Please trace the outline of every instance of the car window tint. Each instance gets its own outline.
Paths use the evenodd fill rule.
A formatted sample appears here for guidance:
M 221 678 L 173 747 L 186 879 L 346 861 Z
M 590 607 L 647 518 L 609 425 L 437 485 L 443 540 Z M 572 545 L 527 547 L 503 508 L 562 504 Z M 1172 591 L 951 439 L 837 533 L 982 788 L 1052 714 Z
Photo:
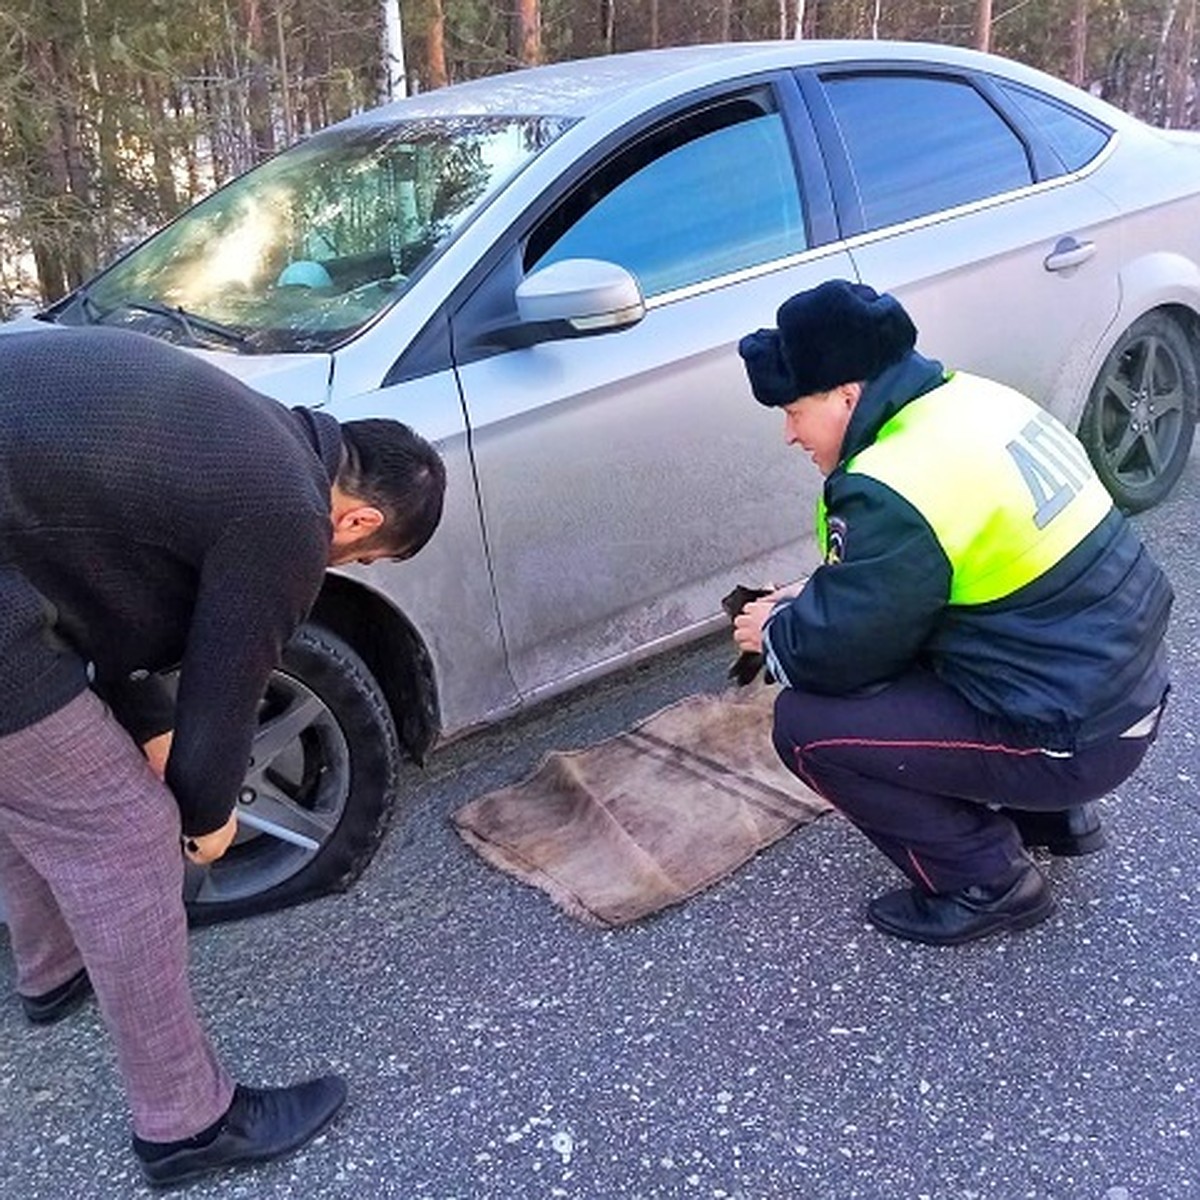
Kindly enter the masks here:
M 933 76 L 874 74 L 826 77 L 823 82 L 853 168 L 867 229 L 877 228 L 966 203 L 1026 185 L 1033 179 L 1023 143 L 983 96 L 965 81 Z
M 1000 82 L 1001 88 L 1027 118 L 1033 123 L 1061 161 L 1065 171 L 1078 170 L 1092 160 L 1107 143 L 1112 130 L 1050 98 L 1017 85 Z
M 781 116 L 748 101 L 704 110 L 640 140 L 596 172 L 532 235 L 526 257 L 527 269 L 578 256 L 620 263 L 636 276 L 645 295 L 652 296 L 802 251 L 807 242 L 796 176 Z

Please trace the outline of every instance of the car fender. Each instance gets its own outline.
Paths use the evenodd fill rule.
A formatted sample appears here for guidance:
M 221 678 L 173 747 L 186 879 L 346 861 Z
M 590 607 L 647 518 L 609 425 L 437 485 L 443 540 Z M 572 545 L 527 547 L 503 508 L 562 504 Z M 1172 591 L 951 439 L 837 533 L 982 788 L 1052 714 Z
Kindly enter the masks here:
M 441 735 L 441 713 L 435 668 L 424 638 L 403 611 L 389 598 L 370 588 L 365 581 L 329 572 L 309 619 L 338 635 L 358 653 L 385 694 L 402 746 L 415 761 L 421 764 Z
M 1078 427 L 1092 387 L 1109 353 L 1120 338 L 1138 319 L 1157 309 L 1181 309 L 1192 318 L 1183 325 L 1200 355 L 1200 265 L 1182 254 L 1158 251 L 1140 256 L 1123 266 L 1118 277 L 1120 300 L 1117 311 L 1100 340 L 1085 357 L 1069 355 L 1059 376 L 1054 396 L 1048 398 L 1047 408 L 1063 415 L 1064 422 L 1073 430 Z

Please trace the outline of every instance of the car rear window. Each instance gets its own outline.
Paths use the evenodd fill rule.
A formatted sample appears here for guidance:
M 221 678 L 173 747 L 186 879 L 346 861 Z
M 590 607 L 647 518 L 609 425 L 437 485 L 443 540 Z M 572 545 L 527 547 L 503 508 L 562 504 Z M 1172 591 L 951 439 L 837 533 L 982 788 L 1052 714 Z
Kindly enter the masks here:
M 1097 156 L 1111 137 L 1111 129 L 1048 97 L 1018 85 L 997 81 L 1004 92 L 1030 122 L 1034 125 L 1062 163 L 1065 171 L 1079 170 Z
M 970 83 L 956 77 L 887 73 L 825 76 L 823 82 L 855 176 L 866 230 L 908 220 L 1025 186 L 1034 180 L 1024 143 L 996 110 Z

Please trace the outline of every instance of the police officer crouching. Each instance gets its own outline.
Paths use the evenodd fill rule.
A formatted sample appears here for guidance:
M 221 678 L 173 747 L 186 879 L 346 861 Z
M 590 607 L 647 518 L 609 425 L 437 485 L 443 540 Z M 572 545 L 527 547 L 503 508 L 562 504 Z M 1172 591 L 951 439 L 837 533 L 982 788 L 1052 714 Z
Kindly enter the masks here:
M 908 878 L 912 886 L 879 896 L 868 905 L 869 920 L 886 934 L 930 944 L 955 944 L 1040 923 L 1054 911 L 1050 887 L 1024 848 L 1041 845 L 1060 855 L 1099 850 L 1105 839 L 1093 804 L 1134 772 L 1154 739 L 1169 683 L 1163 641 L 1173 597 L 1171 587 L 1108 495 L 1074 436 L 1032 401 L 998 383 L 945 368 L 915 351 L 916 329 L 897 299 L 862 285 L 835 279 L 789 299 L 777 312 L 777 327 L 747 335 L 739 346 L 756 400 L 784 411 L 786 441 L 807 451 L 826 478 L 818 515 L 824 561 L 796 594 L 780 592 L 747 605 L 735 621 L 735 641 L 741 651 L 760 651 L 782 690 L 775 709 L 774 744 L 787 767 L 844 813 Z

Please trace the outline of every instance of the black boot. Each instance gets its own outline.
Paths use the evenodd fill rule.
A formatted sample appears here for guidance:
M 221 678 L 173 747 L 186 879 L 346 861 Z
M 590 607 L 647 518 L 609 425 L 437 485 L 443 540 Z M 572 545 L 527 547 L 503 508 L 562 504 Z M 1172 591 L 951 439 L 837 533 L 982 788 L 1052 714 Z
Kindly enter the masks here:
M 1047 811 L 1020 810 L 1005 808 L 1000 810 L 1016 824 L 1025 847 L 1030 848 L 1044 847 L 1054 856 L 1081 856 L 1097 852 L 1105 846 L 1106 838 L 1096 805 L 1088 803 L 1067 810 Z
M 82 969 L 63 984 L 36 997 L 20 996 L 26 1018 L 32 1023 L 42 1025 L 58 1022 L 78 1010 L 92 993 L 91 983 L 86 971 Z
M 170 1143 L 147 1142 L 134 1135 L 133 1146 L 147 1181 L 156 1186 L 173 1185 L 221 1168 L 270 1160 L 297 1150 L 320 1132 L 343 1104 L 347 1090 L 343 1078 L 329 1075 L 286 1087 L 265 1090 L 237 1085 L 231 1106 L 219 1121 L 192 1138 Z
M 1049 887 L 1038 869 L 1029 861 L 1014 868 L 1015 876 L 996 885 L 975 885 L 952 893 L 932 894 L 917 888 L 898 889 L 873 900 L 868 906 L 868 917 L 875 926 L 889 935 L 933 945 L 956 945 L 1001 932 L 1020 930 L 1036 924 L 1050 916 L 1055 906 Z

